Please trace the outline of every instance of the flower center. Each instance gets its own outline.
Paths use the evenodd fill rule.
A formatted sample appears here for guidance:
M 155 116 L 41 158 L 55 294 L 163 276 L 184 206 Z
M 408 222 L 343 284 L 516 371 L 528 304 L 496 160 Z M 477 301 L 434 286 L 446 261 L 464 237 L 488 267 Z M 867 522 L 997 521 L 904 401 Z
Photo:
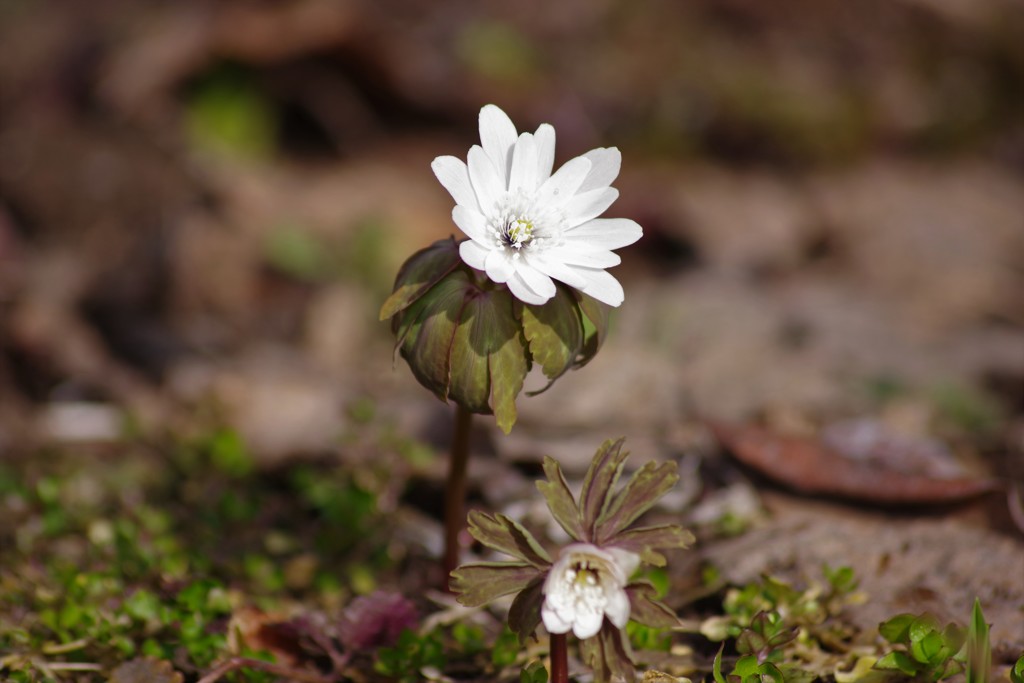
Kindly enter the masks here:
M 565 220 L 564 213 L 559 209 L 536 204 L 534 196 L 521 190 L 506 193 L 496 204 L 488 216 L 488 225 L 496 247 L 506 250 L 513 259 L 519 259 L 522 254 L 542 250 L 561 243 Z
M 574 563 L 572 567 L 567 569 L 564 575 L 565 582 L 568 586 L 573 601 L 578 607 L 582 607 L 602 611 L 607 601 L 601 581 L 600 571 L 597 567 L 593 567 L 587 559 L 582 559 Z
M 504 245 L 519 250 L 527 243 L 533 239 L 534 226 L 532 222 L 521 217 L 517 217 L 504 225 L 500 232 L 500 239 Z

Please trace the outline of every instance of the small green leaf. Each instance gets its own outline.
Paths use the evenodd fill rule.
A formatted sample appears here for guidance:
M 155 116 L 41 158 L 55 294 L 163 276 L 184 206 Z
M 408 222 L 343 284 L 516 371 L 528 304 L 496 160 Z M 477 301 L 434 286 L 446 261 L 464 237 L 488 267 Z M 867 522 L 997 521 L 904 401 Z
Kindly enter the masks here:
M 548 568 L 552 563 L 550 556 L 527 529 L 507 516 L 500 514 L 492 515 L 478 511 L 470 511 L 468 518 L 468 528 L 471 535 L 485 546 L 524 561 L 540 569 Z
M 879 633 L 889 642 L 894 644 L 899 643 L 909 643 L 909 631 L 911 624 L 915 622 L 916 617 L 908 613 L 895 616 L 879 625 Z
M 396 277 L 394 292 L 390 295 L 383 305 L 380 312 L 380 320 L 386 320 L 405 309 L 458 266 L 460 259 L 457 242 L 452 237 L 438 241 L 415 253 L 404 263 Z
M 915 676 L 920 670 L 922 666 L 904 652 L 895 651 L 887 654 L 877 661 L 874 666 L 875 669 L 884 670 L 897 670 L 909 676 Z
M 725 678 L 722 673 L 721 669 L 722 663 L 722 656 L 725 644 L 723 642 L 716 655 L 713 662 L 713 677 L 716 683 L 727 683 Z
M 1012 683 L 1024 683 L 1024 654 L 1019 657 L 1010 671 L 1010 678 Z
M 679 619 L 673 610 L 663 603 L 656 599 L 656 588 L 651 584 L 645 581 L 631 583 L 625 588 L 631 607 L 630 618 L 639 623 L 652 628 L 671 628 L 679 625 Z
M 536 578 L 521 591 L 517 595 L 509 609 L 508 618 L 508 623 L 513 632 L 517 634 L 520 643 L 525 645 L 528 638 L 533 636 L 541 620 L 541 609 L 544 597 L 543 588 L 545 576 L 541 575 Z
M 595 454 L 584 480 L 580 496 L 579 505 L 586 532 L 590 535 L 585 541 L 593 540 L 597 520 L 607 509 L 611 496 L 611 492 L 621 474 L 628 452 L 622 452 L 624 437 L 615 441 L 609 440 L 605 441 Z
M 743 678 L 755 675 L 759 673 L 759 664 L 756 655 L 745 655 L 737 660 L 732 673 Z
M 673 462 L 656 463 L 650 462 L 635 472 L 625 487 L 614 496 L 606 510 L 598 517 L 595 529 L 595 535 L 599 545 L 611 540 L 657 502 L 679 480 L 677 463 Z
M 574 367 L 582 367 L 591 361 L 600 349 L 607 335 L 611 307 L 585 294 L 577 292 L 580 309 L 583 314 L 584 342 L 581 354 Z
M 549 456 L 544 456 L 543 466 L 547 481 L 541 480 L 536 482 L 536 486 L 545 499 L 547 506 L 558 524 L 563 528 L 570 537 L 577 541 L 583 540 L 583 525 L 579 510 L 558 463 Z
M 526 563 L 511 563 L 495 562 L 493 563 L 477 563 L 462 565 L 451 573 L 450 587 L 457 596 L 458 602 L 469 607 L 476 607 L 484 605 L 502 596 L 521 591 L 537 578 L 538 572 L 536 568 Z

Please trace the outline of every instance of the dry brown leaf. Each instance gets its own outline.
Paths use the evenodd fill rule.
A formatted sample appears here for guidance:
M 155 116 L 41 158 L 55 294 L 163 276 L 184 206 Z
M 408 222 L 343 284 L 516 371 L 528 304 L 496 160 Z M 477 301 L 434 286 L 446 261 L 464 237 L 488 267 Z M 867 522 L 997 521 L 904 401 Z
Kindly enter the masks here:
M 998 487 L 993 480 L 966 476 L 940 477 L 924 473 L 911 473 L 890 468 L 870 460 L 851 460 L 814 439 L 780 435 L 761 427 L 749 425 L 730 425 L 712 422 L 708 424 L 716 437 L 737 460 L 774 480 L 802 493 L 837 496 L 849 499 L 886 504 L 931 504 L 955 502 L 975 497 Z

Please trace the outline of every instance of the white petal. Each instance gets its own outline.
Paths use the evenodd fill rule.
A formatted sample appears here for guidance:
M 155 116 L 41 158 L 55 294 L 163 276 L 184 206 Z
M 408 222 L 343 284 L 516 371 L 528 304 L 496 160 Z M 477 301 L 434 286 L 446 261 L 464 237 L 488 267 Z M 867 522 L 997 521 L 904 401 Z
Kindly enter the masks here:
M 537 255 L 531 254 L 528 258 L 527 263 L 537 270 L 572 287 L 579 289 L 585 284 L 585 279 L 563 263 L 552 259 L 544 255 Z
M 572 627 L 572 622 L 562 619 L 558 613 L 548 605 L 546 600 L 541 609 L 541 616 L 546 630 L 550 633 L 560 634 L 569 632 Z
M 573 630 L 574 635 L 580 639 L 584 639 L 592 637 L 600 631 L 603 622 L 604 614 L 601 612 L 588 610 L 584 612 L 577 611 Z
M 489 104 L 482 108 L 479 115 L 479 130 L 482 147 L 494 165 L 499 174 L 502 186 L 506 188 L 509 173 L 512 148 L 516 141 L 517 133 L 515 126 L 505 112 L 495 105 Z
M 534 135 L 536 141 L 538 153 L 538 176 L 539 182 L 543 182 L 551 176 L 555 155 L 555 130 L 550 124 L 541 124 L 538 128 Z
M 504 252 L 504 250 L 492 250 L 488 254 L 485 261 L 485 270 L 488 278 L 497 283 L 506 283 L 516 270 L 512 261 Z
M 639 555 L 630 551 L 616 547 L 607 548 L 607 552 L 613 556 L 615 565 L 623 573 L 618 577 L 621 584 L 625 585 L 629 578 L 637 569 L 640 565 L 641 559 Z
M 487 215 L 493 208 L 495 204 L 504 194 L 504 184 L 491 160 L 480 146 L 474 145 L 470 150 L 468 156 L 468 166 L 469 176 L 478 200 L 481 213 Z
M 507 282 L 507 285 L 514 296 L 525 303 L 532 305 L 540 305 L 545 303 L 551 298 L 542 296 L 531 288 L 523 278 L 519 272 L 514 272 Z
M 565 207 L 568 224 L 570 228 L 591 220 L 595 218 L 605 211 L 618 197 L 619 193 L 615 188 L 605 187 L 607 188 L 591 190 L 580 194 L 576 194 Z
M 608 250 L 594 249 L 576 249 L 571 245 L 551 248 L 545 251 L 545 255 L 568 265 L 574 265 L 602 269 L 619 265 L 622 261 L 619 256 Z
M 598 218 L 569 229 L 565 234 L 566 239 L 574 242 L 578 240 L 585 241 L 591 245 L 609 249 L 617 249 L 634 243 L 642 237 L 642 228 L 634 220 L 621 218 Z
M 472 239 L 483 244 L 488 243 L 488 233 L 487 222 L 484 216 L 477 211 L 466 207 L 462 205 L 458 205 L 453 208 L 452 215 L 453 220 L 462 232 Z
M 432 162 L 431 167 L 441 184 L 450 194 L 457 203 L 479 211 L 479 204 L 472 186 L 467 166 L 462 160 L 452 156 L 439 156 Z
M 468 240 L 460 243 L 459 248 L 461 258 L 465 263 L 471 267 L 481 271 L 485 270 L 485 264 L 487 255 L 492 251 L 472 240 Z
M 571 201 L 590 169 L 590 161 L 583 157 L 576 157 L 565 164 L 541 185 L 537 192 L 537 203 L 541 205 L 561 206 Z
M 621 165 L 621 154 L 618 149 L 614 148 L 600 148 L 592 150 L 583 155 L 592 162 L 591 171 L 581 187 L 580 192 L 607 187 L 615 180 L 619 173 Z
M 556 292 L 556 287 L 549 276 L 531 267 L 528 263 L 522 262 L 516 269 L 517 274 L 530 288 L 533 292 L 547 300 L 554 296 Z
M 511 193 L 521 189 L 529 193 L 535 192 L 538 184 L 538 175 L 537 171 L 538 165 L 536 141 L 531 133 L 523 133 L 516 142 L 513 152 L 512 164 L 509 178 L 508 189 Z
M 630 612 L 630 605 L 628 597 L 624 590 L 618 587 L 606 589 L 606 595 L 608 599 L 608 603 L 605 607 L 605 613 L 614 626 L 618 628 L 624 628 L 629 620 Z
M 615 277 L 603 270 L 579 267 L 573 268 L 585 281 L 584 287 L 579 288 L 586 294 L 613 307 L 618 307 L 624 299 L 624 292 L 622 287 Z

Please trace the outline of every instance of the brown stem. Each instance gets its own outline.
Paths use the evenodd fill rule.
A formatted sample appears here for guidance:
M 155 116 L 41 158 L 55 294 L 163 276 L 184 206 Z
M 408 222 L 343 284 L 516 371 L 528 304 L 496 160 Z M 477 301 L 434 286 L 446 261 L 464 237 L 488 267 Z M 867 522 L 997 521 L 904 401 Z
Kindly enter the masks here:
M 233 657 L 220 665 L 199 680 L 198 683 L 213 683 L 234 670 L 248 668 L 265 671 L 290 680 L 306 683 L 332 683 L 335 679 L 334 677 L 328 678 L 312 672 L 255 659 L 240 657 Z
M 552 633 L 550 636 L 550 683 L 568 683 L 567 633 L 557 634 Z
M 456 410 L 448 477 L 445 493 L 444 513 L 445 535 L 445 544 L 443 564 L 443 588 L 449 590 L 449 575 L 459 564 L 459 546 L 458 537 L 466 523 L 464 511 L 466 492 L 466 477 L 469 452 L 469 439 L 472 413 L 459 404 Z

